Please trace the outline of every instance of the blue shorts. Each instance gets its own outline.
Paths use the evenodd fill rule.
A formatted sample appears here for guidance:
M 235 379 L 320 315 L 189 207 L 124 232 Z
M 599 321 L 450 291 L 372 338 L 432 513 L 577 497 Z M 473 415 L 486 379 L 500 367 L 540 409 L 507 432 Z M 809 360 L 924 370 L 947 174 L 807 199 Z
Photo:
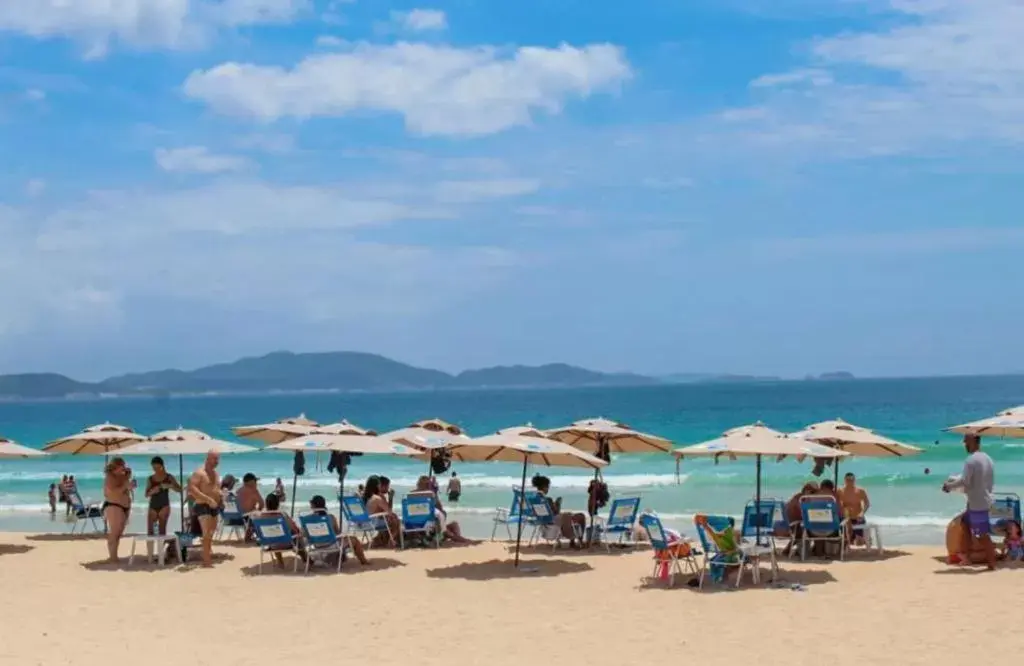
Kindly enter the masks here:
M 988 510 L 968 510 L 964 516 L 965 523 L 970 529 L 973 535 L 977 537 L 991 535 L 991 526 L 989 512 Z

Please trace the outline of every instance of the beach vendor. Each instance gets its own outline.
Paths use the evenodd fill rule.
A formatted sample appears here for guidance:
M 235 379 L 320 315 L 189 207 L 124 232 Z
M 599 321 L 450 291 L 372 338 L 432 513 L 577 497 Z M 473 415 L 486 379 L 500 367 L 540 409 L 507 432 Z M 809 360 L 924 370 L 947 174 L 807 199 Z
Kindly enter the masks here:
M 980 436 L 969 434 L 964 436 L 964 445 L 967 455 L 961 475 L 947 480 L 943 487 L 944 493 L 960 489 L 966 495 L 967 507 L 960 522 L 961 540 L 961 548 L 950 562 L 963 563 L 971 562 L 970 554 L 976 541 L 984 555 L 984 561 L 990 570 L 995 568 L 997 557 L 996 549 L 991 536 L 990 513 L 994 483 L 994 465 L 992 459 L 981 450 Z

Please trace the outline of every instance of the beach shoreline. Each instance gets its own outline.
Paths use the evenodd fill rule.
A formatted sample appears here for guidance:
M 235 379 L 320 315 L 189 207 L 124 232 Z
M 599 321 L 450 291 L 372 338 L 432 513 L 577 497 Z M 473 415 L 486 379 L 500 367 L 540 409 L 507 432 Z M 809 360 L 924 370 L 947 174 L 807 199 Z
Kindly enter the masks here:
M 999 610 L 1016 607 L 1020 568 L 1001 568 L 995 572 L 948 567 L 937 548 L 892 548 L 883 557 L 856 552 L 845 562 L 780 562 L 781 580 L 777 585 L 744 583 L 738 591 L 714 587 L 702 593 L 678 583 L 673 589 L 643 579 L 651 572 L 651 551 L 577 551 L 533 548 L 524 553 L 524 574 L 512 568 L 507 543 L 494 543 L 437 549 L 371 550 L 368 568 L 349 560 L 340 575 L 321 569 L 310 575 L 257 571 L 259 556 L 256 547 L 217 543 L 214 569 L 175 565 L 162 568 L 141 558 L 127 565 L 128 542 L 122 545 L 123 561 L 115 567 L 106 563 L 103 540 L 60 535 L 4 533 L 0 535 L 0 575 L 12 612 L 0 628 L 0 664 L 105 665 L 114 652 L 154 663 L 187 662 L 223 666 L 258 663 L 321 663 L 345 654 L 373 653 L 374 666 L 419 662 L 429 664 L 474 662 L 502 666 L 538 659 L 545 662 L 610 664 L 678 658 L 705 664 L 735 663 L 744 650 L 759 649 L 771 661 L 842 666 L 867 663 L 948 664 L 962 661 L 968 649 L 972 659 L 995 660 L 1007 656 L 998 637 L 1016 631 L 1016 615 Z

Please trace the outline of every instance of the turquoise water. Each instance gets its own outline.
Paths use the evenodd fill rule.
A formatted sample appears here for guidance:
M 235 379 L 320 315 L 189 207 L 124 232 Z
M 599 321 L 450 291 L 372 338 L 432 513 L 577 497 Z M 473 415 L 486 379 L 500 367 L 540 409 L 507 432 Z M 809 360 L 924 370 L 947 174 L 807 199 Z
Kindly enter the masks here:
M 381 432 L 434 416 L 460 424 L 472 435 L 485 435 L 499 428 L 529 423 L 550 428 L 582 418 L 605 416 L 669 438 L 681 445 L 709 439 L 729 428 L 759 420 L 776 429 L 792 432 L 812 422 L 839 417 L 925 449 L 921 456 L 905 459 L 857 459 L 844 463 L 842 471 L 853 470 L 872 497 L 872 514 L 891 542 L 936 542 L 946 521 L 961 507 L 962 499 L 939 492 L 945 476 L 959 471 L 964 453 L 956 436 L 941 432 L 944 427 L 988 415 L 1024 402 L 1024 377 L 933 379 L 869 380 L 830 383 L 786 382 L 765 384 L 695 385 L 595 389 L 291 395 L 163 399 L 120 399 L 0 404 L 0 434 L 32 447 L 107 420 L 148 433 L 184 425 L 229 439 L 233 425 L 265 422 L 301 412 L 324 423 L 344 419 Z M 674 459 L 668 456 L 629 455 L 616 457 L 604 474 L 614 494 L 643 494 L 643 504 L 682 528 L 696 511 L 738 513 L 753 493 L 754 464 L 745 462 L 684 461 L 677 485 Z M 65 526 L 52 524 L 45 510 L 47 485 L 66 473 L 75 474 L 85 497 L 99 498 L 103 459 L 61 456 L 41 461 L 0 461 L 0 530 L 64 530 Z M 511 486 L 518 483 L 522 469 L 514 464 L 458 464 L 465 495 L 456 512 L 467 532 L 489 536 L 492 509 L 509 504 Z M 270 488 L 278 475 L 291 482 L 291 456 L 262 452 L 224 458 L 221 471 L 237 475 L 252 471 Z M 990 440 L 985 446 L 997 463 L 997 490 L 1019 491 L 1024 487 L 1024 440 Z M 349 471 L 352 485 L 373 472 L 392 477 L 400 493 L 423 471 L 424 464 L 385 457 L 357 457 Z M 788 496 L 810 476 L 811 465 L 789 461 L 765 463 L 765 496 Z M 569 507 L 583 508 L 587 473 L 556 469 L 543 470 Z M 333 497 L 337 479 L 308 459 L 306 476 L 299 480 L 299 499 L 318 493 Z M 129 461 L 140 475 L 146 473 L 146 460 Z M 186 459 L 186 468 L 194 468 L 200 461 Z

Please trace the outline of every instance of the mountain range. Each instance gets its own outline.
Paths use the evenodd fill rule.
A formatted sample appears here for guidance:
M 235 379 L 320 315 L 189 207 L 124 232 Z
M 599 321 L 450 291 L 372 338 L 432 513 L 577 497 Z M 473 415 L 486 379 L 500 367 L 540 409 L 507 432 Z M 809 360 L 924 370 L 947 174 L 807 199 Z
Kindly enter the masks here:
M 170 369 L 114 376 L 98 382 L 81 382 L 60 374 L 44 373 L 0 375 L 0 399 L 42 399 L 109 394 L 120 395 L 149 395 L 334 390 L 349 391 L 426 390 L 493 387 L 569 387 L 654 384 L 660 380 L 628 373 L 603 373 L 559 363 L 536 366 L 502 366 L 466 371 L 456 374 L 416 367 L 375 354 L 355 352 L 294 353 L 275 352 L 263 356 L 246 358 L 189 370 Z

